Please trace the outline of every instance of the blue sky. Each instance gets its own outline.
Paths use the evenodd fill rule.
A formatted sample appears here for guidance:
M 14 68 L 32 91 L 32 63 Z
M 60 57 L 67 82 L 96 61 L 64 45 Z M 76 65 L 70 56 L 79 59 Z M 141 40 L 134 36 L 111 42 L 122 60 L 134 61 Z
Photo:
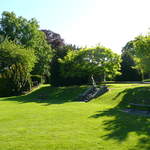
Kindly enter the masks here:
M 93 46 L 100 43 L 105 46 L 110 48 L 116 52 L 120 52 L 122 47 L 130 40 L 131 40 L 136 36 L 142 33 L 149 32 L 148 28 L 150 27 L 150 18 L 149 20 L 150 10 L 149 8 L 150 4 L 150 0 L 0 0 L 0 14 L 4 11 L 11 11 L 15 12 L 17 16 L 22 16 L 28 19 L 35 17 L 38 21 L 41 29 L 49 29 L 60 34 L 64 39 L 66 43 L 70 43 L 75 44 L 81 46 Z

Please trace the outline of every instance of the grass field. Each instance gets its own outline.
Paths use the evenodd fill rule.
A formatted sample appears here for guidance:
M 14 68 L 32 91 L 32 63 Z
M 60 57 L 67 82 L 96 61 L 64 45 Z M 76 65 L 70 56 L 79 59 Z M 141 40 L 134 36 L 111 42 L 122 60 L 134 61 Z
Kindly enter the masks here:
M 44 85 L 33 91 L 27 95 L 23 96 L 3 98 L 0 98 L 0 150 L 150 150 L 150 117 L 139 116 L 122 112 L 118 110 L 127 107 L 130 102 L 148 104 L 150 104 L 150 84 L 109 84 L 110 90 L 102 96 L 87 103 L 77 101 L 77 96 L 85 90 L 87 86 L 75 87 L 69 87 L 53 88 L 47 85 Z

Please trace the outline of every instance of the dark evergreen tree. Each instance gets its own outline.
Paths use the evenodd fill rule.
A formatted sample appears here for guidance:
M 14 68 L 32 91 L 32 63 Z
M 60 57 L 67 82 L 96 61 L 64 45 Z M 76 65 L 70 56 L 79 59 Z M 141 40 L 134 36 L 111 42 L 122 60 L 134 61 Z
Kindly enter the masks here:
M 136 64 L 133 58 L 134 54 L 135 56 L 134 41 L 130 41 L 123 47 L 121 56 L 122 60 L 121 65 L 121 73 L 122 73 L 121 75 L 116 77 L 116 80 L 123 81 L 141 81 L 142 79 L 142 75 L 140 71 L 141 70 L 139 70 L 135 68 Z
M 141 75 L 139 70 L 138 72 L 138 70 L 133 67 L 135 67 L 135 63 L 133 59 L 130 55 L 131 54 L 126 53 L 122 54 L 121 59 L 122 57 L 121 68 L 121 73 L 122 73 L 118 78 L 117 76 L 118 80 L 125 81 L 140 81 L 142 80 L 142 76 Z

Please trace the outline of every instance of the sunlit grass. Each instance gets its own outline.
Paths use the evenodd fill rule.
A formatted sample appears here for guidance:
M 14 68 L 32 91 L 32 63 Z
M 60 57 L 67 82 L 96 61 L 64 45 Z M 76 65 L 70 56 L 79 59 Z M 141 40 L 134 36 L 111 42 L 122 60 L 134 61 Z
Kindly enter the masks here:
M 87 103 L 79 102 L 77 98 L 79 94 L 83 92 L 88 87 L 84 86 L 64 87 L 56 88 L 44 85 L 28 94 L 23 96 L 4 98 L 0 98 L 0 150 L 72 150 L 143 150 L 150 150 L 150 118 L 141 116 L 131 115 L 121 112 L 118 110 L 127 107 L 128 103 L 136 100 L 137 103 L 150 103 L 150 88 L 148 84 L 110 84 L 109 86 L 110 90 L 102 96 Z

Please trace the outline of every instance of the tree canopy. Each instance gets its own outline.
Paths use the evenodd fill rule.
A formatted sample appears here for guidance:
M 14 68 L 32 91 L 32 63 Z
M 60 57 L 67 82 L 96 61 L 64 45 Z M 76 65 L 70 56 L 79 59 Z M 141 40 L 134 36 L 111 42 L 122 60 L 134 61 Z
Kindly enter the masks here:
M 118 74 L 119 74 L 120 64 L 121 61 L 120 56 L 115 53 L 114 53 L 109 49 L 102 46 L 98 46 L 94 48 L 84 49 L 83 49 L 76 51 L 71 51 L 63 58 L 65 59 L 60 59 L 60 61 L 62 64 L 62 69 L 61 67 L 62 73 L 65 77 L 74 77 L 74 76 L 78 77 L 85 76 L 89 76 L 89 78 L 92 74 L 95 76 L 99 76 L 99 79 L 103 80 L 106 78 L 111 78 Z
M 136 53 L 135 51 L 134 42 L 138 39 L 134 39 L 134 40 L 127 42 L 127 43 L 122 49 L 121 60 L 122 58 L 121 67 L 121 75 L 118 76 L 114 79 L 121 81 L 140 81 L 142 80 L 142 76 L 141 71 L 140 69 L 136 67 L 135 57 Z
M 58 86 L 64 85 L 79 84 L 84 84 L 88 83 L 90 78 L 92 75 L 99 81 L 110 79 L 108 80 L 114 79 L 115 76 L 122 74 L 120 77 L 124 80 L 140 80 L 140 75 L 139 70 L 144 73 L 150 71 L 149 67 L 150 63 L 150 35 L 136 37 L 134 40 L 130 41 L 123 47 L 121 56 L 113 52 L 111 49 L 101 46 L 100 45 L 92 48 L 79 48 L 74 45 L 67 45 L 61 37 L 60 35 L 50 30 L 40 30 L 38 22 L 35 18 L 28 20 L 20 16 L 18 18 L 15 13 L 4 11 L 0 20 L 0 78 L 7 79 L 13 84 L 11 89 L 12 89 L 18 93 L 22 91 L 26 87 L 28 82 L 30 79 L 30 74 L 34 75 L 34 80 L 38 78 L 43 81 L 43 77 L 45 77 L 47 82 L 50 81 L 51 85 Z
M 39 74 L 41 75 L 50 73 L 49 72 L 49 65 L 52 55 L 52 51 L 50 46 L 45 39 L 45 34 L 41 31 L 39 30 L 39 26 L 37 20 L 33 18 L 29 20 L 26 19 L 22 17 L 18 17 L 12 12 L 3 12 L 0 21 L 0 33 L 4 38 L 8 38 L 9 40 L 13 41 L 17 44 L 22 45 L 27 48 L 31 48 L 35 50 L 35 55 L 37 56 L 37 60 L 33 73 Z
M 142 71 L 146 73 L 149 72 L 150 72 L 150 66 L 149 68 L 150 64 L 150 36 L 149 34 L 145 36 L 140 36 L 136 37 L 136 42 L 135 40 L 134 44 L 135 54 L 136 52 L 135 58 L 137 65 L 137 67 L 141 69 Z
M 54 32 L 50 30 L 40 30 L 45 33 L 47 42 L 51 45 L 53 49 L 57 49 L 65 45 L 64 42 L 64 41 L 59 34 Z

